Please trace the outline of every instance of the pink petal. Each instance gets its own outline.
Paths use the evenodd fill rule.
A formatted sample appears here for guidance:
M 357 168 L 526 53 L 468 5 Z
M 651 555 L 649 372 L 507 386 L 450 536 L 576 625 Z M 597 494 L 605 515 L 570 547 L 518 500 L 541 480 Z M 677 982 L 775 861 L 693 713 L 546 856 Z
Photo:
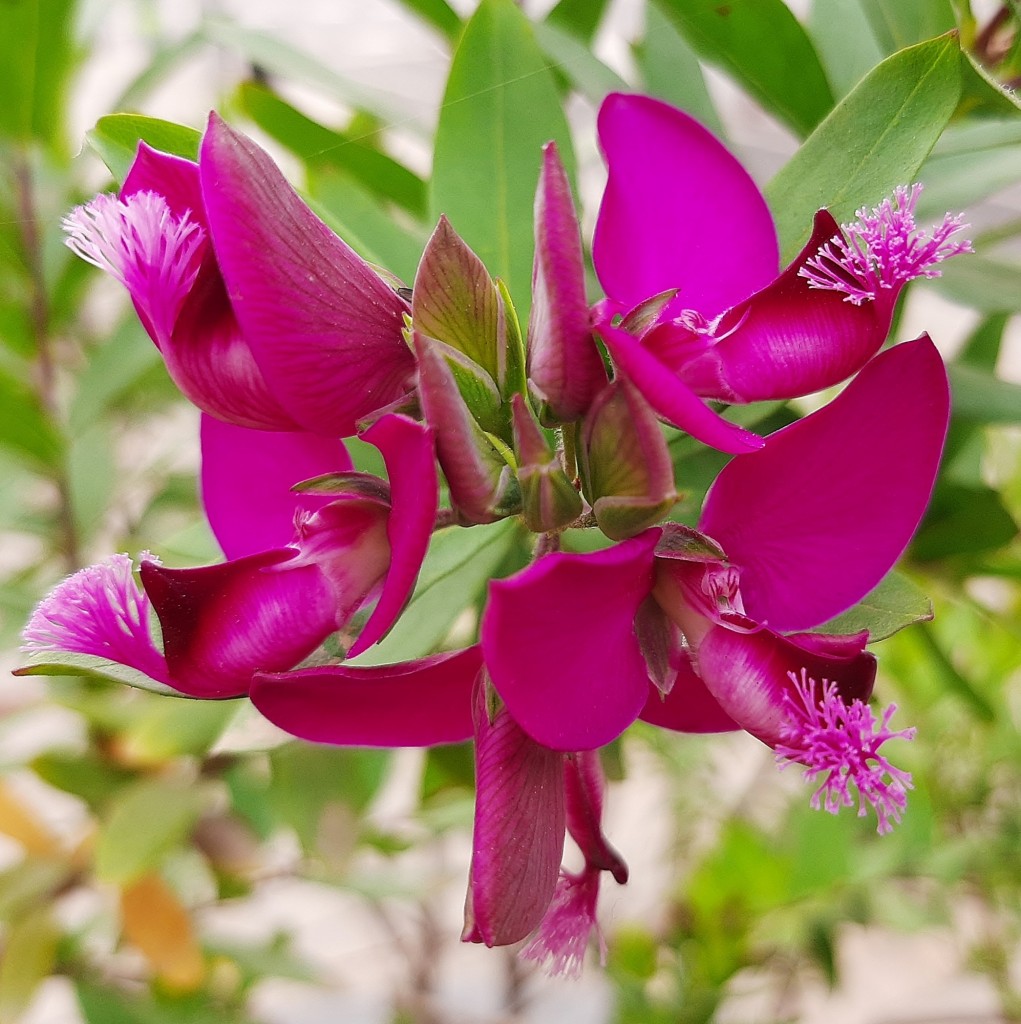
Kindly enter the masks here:
M 317 648 L 337 626 L 334 592 L 316 566 L 287 567 L 294 549 L 280 549 L 216 565 L 192 569 L 166 569 L 152 561 L 142 561 L 142 584 L 160 620 L 171 685 L 190 696 L 213 698 L 237 696 L 247 692 L 254 673 L 259 670 L 274 672 L 290 668 Z
M 606 380 L 606 372 L 592 336 L 584 280 L 584 262 L 578 223 L 566 174 L 554 142 L 544 146 L 542 170 L 535 202 L 535 255 L 533 271 L 533 299 L 528 330 L 528 376 L 547 404 L 551 419 L 566 422 L 582 417 Z
M 510 578 L 493 581 L 481 628 L 482 645 L 493 684 L 516 721 L 535 741 L 557 750 L 574 751 L 592 749 L 612 741 L 635 720 L 646 699 L 650 679 L 633 626 L 638 609 L 653 585 L 653 549 L 660 533 L 654 529 L 611 548 L 591 554 L 549 554 Z
M 679 287 L 683 304 L 710 319 L 774 279 L 778 266 L 778 246 L 771 216 L 759 189 L 735 158 L 701 125 L 675 108 L 645 96 L 612 94 L 603 101 L 598 122 L 600 141 L 608 163 L 609 176 L 599 213 L 593 244 L 594 262 L 606 295 L 628 308 L 657 293 Z
M 476 804 L 472 859 L 462 940 L 494 946 L 511 944 L 527 936 L 540 923 L 554 894 L 563 850 L 565 830 L 563 756 L 531 740 L 504 707 L 491 710 L 485 685 L 478 685 L 474 708 L 476 739 Z
M 277 398 L 298 423 L 312 432 L 345 436 L 355 433 L 358 420 L 402 398 L 411 390 L 414 360 L 401 335 L 407 304 L 359 257 L 324 225 L 296 194 L 264 151 L 211 113 L 200 156 L 202 186 L 213 243 L 234 309 L 257 362 Z
M 656 687 L 650 687 L 648 698 L 640 715 L 641 719 L 654 725 L 680 732 L 695 733 L 710 733 L 730 731 L 740 728 L 723 709 L 691 666 L 690 660 L 686 659 L 679 668 L 669 691 L 665 696 Z
M 256 675 L 250 694 L 253 703 L 266 718 L 289 733 L 309 741 L 341 745 L 381 747 L 422 746 L 463 741 L 472 737 L 472 689 L 482 663 L 480 649 L 477 645 L 460 651 L 448 652 L 401 664 L 366 667 L 339 665 L 300 669 L 287 673 Z
M 391 507 L 386 529 L 391 551 L 391 561 L 381 594 L 371 615 L 347 655 L 352 658 L 383 638 L 398 618 L 413 590 L 434 529 L 438 502 L 438 483 L 432 430 L 402 415 L 391 414 L 382 418 L 360 436 L 379 449 L 384 458 L 390 483 Z
M 701 396 L 739 403 L 801 396 L 837 384 L 859 369 L 879 350 L 889 330 L 894 304 L 886 294 L 882 303 L 851 304 L 841 293 L 812 288 L 799 271 L 840 229 L 825 209 L 816 215 L 814 232 L 800 255 L 775 281 L 726 313 L 713 330 L 718 340 L 705 353 L 676 368 L 680 378 Z M 654 351 L 662 346 L 673 325 L 668 324 L 654 329 L 644 341 Z
M 209 523 L 225 555 L 231 559 L 287 545 L 294 533 L 294 516 L 300 509 L 311 513 L 329 502 L 330 497 L 311 494 L 297 494 L 290 489 L 294 484 L 323 474 L 351 469 L 352 463 L 343 443 L 338 440 L 301 432 L 276 432 L 246 429 L 203 414 L 201 422 L 202 465 L 201 472 L 201 496 Z
M 741 569 L 741 589 L 746 611 L 753 618 L 781 631 L 810 628 L 847 609 L 872 589 L 896 562 L 916 529 L 932 491 L 948 423 L 949 393 L 945 368 L 934 344 L 926 336 L 892 348 L 869 363 L 844 391 L 826 407 L 769 437 L 763 450 L 732 460 L 719 475 L 708 495 L 699 528 L 721 544 L 729 559 Z
M 799 636 L 784 637 L 765 629 L 751 633 L 734 631 L 722 626 L 714 626 L 700 646 L 698 652 L 698 670 L 711 694 L 738 725 L 772 747 L 781 741 L 789 712 L 784 700 L 785 694 L 796 697 L 798 681 L 803 671 L 812 679 L 834 683 L 841 698 L 849 703 L 856 699 L 866 702 L 871 694 L 876 674 L 876 658 L 864 650 L 867 634 L 857 634 L 839 655 L 821 653 L 817 644 L 810 640 L 805 644 Z
M 190 218 L 208 230 L 201 190 L 198 165 L 193 161 L 156 150 L 140 141 L 135 159 L 124 180 L 120 193 L 121 198 L 148 191 L 163 196 L 172 212 L 178 216 L 188 211 Z
M 659 416 L 679 429 L 684 430 L 700 441 L 721 451 L 738 454 L 756 450 L 762 446 L 762 438 L 725 420 L 712 410 L 666 365 L 627 332 L 603 322 L 597 324 L 596 329 L 609 351 L 618 370 L 635 385 Z

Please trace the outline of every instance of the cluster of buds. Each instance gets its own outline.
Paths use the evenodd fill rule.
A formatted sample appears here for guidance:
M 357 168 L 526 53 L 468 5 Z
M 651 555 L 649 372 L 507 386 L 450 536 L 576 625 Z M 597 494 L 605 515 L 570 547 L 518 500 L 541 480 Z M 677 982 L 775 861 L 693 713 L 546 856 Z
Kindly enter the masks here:
M 121 280 L 180 390 L 203 411 L 202 501 L 226 562 L 176 570 L 143 553 L 138 583 L 124 554 L 71 576 L 41 603 L 24 634 L 35 667 L 58 651 L 128 667 L 164 690 L 202 699 L 247 696 L 269 720 L 305 740 L 373 747 L 476 741 L 477 803 L 464 939 L 499 946 L 531 938 L 522 953 L 566 974 L 578 970 L 592 934 L 601 873 L 625 883 L 627 866 L 602 833 L 603 778 L 597 753 L 638 719 L 683 733 L 744 729 L 820 781 L 816 804 L 875 806 L 881 832 L 901 816 L 910 779 L 878 750 L 894 733 L 867 708 L 877 671 L 867 632 L 836 636 L 819 627 L 863 598 L 888 573 L 916 530 L 932 489 L 950 416 L 943 361 L 926 335 L 881 353 L 901 286 L 969 246 L 949 241 L 959 222 L 948 218 L 930 239 L 913 222 L 914 189 L 842 228 L 823 210 L 803 251 L 780 271 L 775 230 L 763 197 L 742 167 L 710 133 L 681 112 L 646 96 L 609 96 L 598 126 L 610 173 L 592 248 L 605 297 L 591 307 L 586 293 L 583 246 L 568 178 L 553 143 L 544 150 L 535 204 L 535 257 L 529 318 L 523 328 L 509 294 L 444 217 L 429 240 L 410 288 L 362 260 L 312 213 L 258 146 L 212 114 L 195 164 L 142 146 L 118 196 L 100 196 L 66 218 L 72 249 Z M 435 531 L 470 528 L 512 518 L 533 555 L 525 568 L 489 582 L 475 644 L 404 663 L 366 666 L 356 659 L 391 630 L 406 605 Z M 713 484 L 695 526 L 671 520 L 680 485 L 662 423 L 732 457 Z M 792 398 L 856 375 L 829 405 L 764 438 L 738 426 L 710 403 Z M 382 453 L 386 479 L 354 471 L 341 439 L 356 435 Z M 579 873 L 560 867 L 568 832 L 585 860 Z

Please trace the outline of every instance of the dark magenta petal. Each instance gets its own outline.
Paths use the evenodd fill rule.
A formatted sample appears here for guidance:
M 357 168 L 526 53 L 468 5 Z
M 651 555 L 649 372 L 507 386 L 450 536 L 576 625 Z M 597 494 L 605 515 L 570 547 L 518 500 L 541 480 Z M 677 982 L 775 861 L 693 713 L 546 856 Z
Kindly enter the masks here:
M 511 944 L 524 938 L 540 923 L 554 894 L 563 852 L 565 825 L 563 756 L 531 740 L 502 705 L 492 709 L 483 679 L 478 687 L 474 705 L 476 745 L 476 802 L 472 858 L 462 940 L 493 946 Z
M 386 529 L 391 551 L 390 564 L 381 594 L 371 615 L 348 654 L 352 658 L 383 638 L 393 625 L 403 609 L 415 585 L 434 528 L 438 502 L 438 484 L 432 431 L 426 426 L 402 415 L 391 414 L 382 418 L 360 436 L 379 449 L 384 458 L 390 483 L 391 507 Z
M 266 718 L 290 734 L 309 741 L 341 745 L 383 747 L 418 746 L 461 742 L 472 737 L 472 690 L 483 661 L 478 645 L 459 651 L 443 653 L 407 663 L 366 667 L 335 665 L 303 669 L 277 674 L 258 674 L 253 681 L 250 696 L 255 706 Z
M 725 420 L 712 410 L 666 365 L 628 333 L 605 322 L 597 325 L 597 332 L 603 340 L 619 371 L 635 385 L 659 416 L 704 443 L 721 451 L 738 454 L 756 450 L 762 446 L 762 438 Z
M 646 722 L 675 731 L 691 733 L 712 733 L 730 731 L 740 728 L 707 689 L 705 684 L 692 667 L 688 658 L 679 667 L 669 692 L 665 696 L 655 687 L 650 687 L 647 700 L 639 717 Z
M 770 746 L 780 743 L 782 726 L 789 714 L 784 695 L 796 698 L 796 684 L 803 674 L 821 684 L 825 680 L 834 683 L 841 698 L 848 703 L 856 699 L 866 702 L 871 695 L 876 673 L 876 658 L 864 649 L 866 635 L 860 634 L 838 652 L 825 653 L 816 642 L 803 643 L 798 636 L 784 637 L 765 628 L 752 633 L 733 631 L 717 624 L 706 637 L 698 649 L 698 670 L 711 694 L 738 725 Z
M 533 296 L 528 333 L 528 377 L 545 401 L 550 419 L 566 422 L 583 416 L 597 393 L 606 383 L 606 373 L 592 334 L 585 289 L 582 244 L 568 180 L 554 142 L 544 146 L 542 169 L 535 202 L 535 254 L 533 272 Z
M 290 489 L 295 484 L 324 474 L 351 470 L 352 463 L 342 441 L 302 432 L 275 432 L 243 428 L 203 414 L 201 422 L 201 496 L 209 523 L 226 557 L 230 559 L 285 546 L 293 538 L 295 513 L 300 510 L 313 512 L 331 501 L 329 497 L 311 494 L 297 494 Z
M 337 612 L 333 588 L 313 564 L 292 568 L 286 564 L 294 554 L 293 549 L 279 549 L 217 565 L 190 569 L 167 569 L 152 561 L 141 562 L 142 584 L 159 618 L 172 687 L 192 696 L 208 698 L 237 696 L 247 692 L 255 671 L 275 672 L 291 668 L 318 647 L 337 626 Z
M 481 628 L 482 645 L 493 684 L 517 722 L 535 741 L 557 750 L 573 751 L 593 749 L 612 741 L 635 720 L 645 701 L 650 679 L 635 632 L 635 616 L 653 585 L 653 549 L 660 533 L 654 529 L 614 547 L 591 554 L 549 554 L 510 578 L 493 581 Z
M 603 798 L 605 787 L 605 776 L 598 751 L 580 751 L 566 757 L 564 777 L 566 821 L 568 830 L 584 856 L 587 868 L 595 868 L 610 872 L 619 884 L 627 884 L 629 873 L 627 865 L 620 854 L 609 842 L 602 831 Z
M 344 437 L 355 433 L 358 420 L 404 397 L 411 389 L 415 361 L 401 334 L 407 305 L 372 269 L 318 219 L 293 190 L 265 152 L 212 113 L 201 147 L 200 168 L 205 206 L 216 254 L 235 311 L 254 356 L 278 400 L 305 430 Z
M 780 631 L 811 628 L 846 610 L 874 587 L 896 562 L 916 529 L 932 491 L 948 423 L 949 390 L 943 361 L 927 335 L 886 351 L 870 362 L 839 396 L 822 409 L 768 437 L 764 450 L 732 460 L 722 471 L 708 494 L 699 528 L 718 542 L 741 572 L 741 592 L 748 615 Z
M 629 308 L 667 289 L 680 289 L 682 303 L 710 319 L 770 282 L 776 276 L 779 258 L 775 230 L 766 202 L 750 176 L 714 136 L 687 115 L 662 102 L 644 96 L 611 94 L 603 101 L 598 120 L 599 137 L 608 165 L 609 175 L 595 229 L 593 252 L 598 276 L 608 296 Z
M 193 161 L 154 149 L 140 141 L 135 158 L 125 178 L 120 191 L 121 198 L 126 198 L 139 192 L 153 192 L 163 197 L 172 213 L 179 217 L 187 211 L 191 220 L 208 229 L 202 196 L 198 165 Z
M 713 332 L 718 340 L 701 355 L 677 367 L 680 378 L 699 395 L 737 403 L 801 396 L 837 384 L 857 370 L 879 350 L 889 330 L 893 307 L 891 296 L 885 294 L 882 303 L 869 301 L 859 305 L 845 301 L 842 293 L 811 288 L 799 270 L 824 244 L 840 232 L 838 225 L 825 210 L 817 214 L 812 236 L 799 256 L 775 281 L 726 313 Z M 656 351 L 670 343 L 656 336 L 685 328 L 666 323 L 650 332 L 645 344 Z

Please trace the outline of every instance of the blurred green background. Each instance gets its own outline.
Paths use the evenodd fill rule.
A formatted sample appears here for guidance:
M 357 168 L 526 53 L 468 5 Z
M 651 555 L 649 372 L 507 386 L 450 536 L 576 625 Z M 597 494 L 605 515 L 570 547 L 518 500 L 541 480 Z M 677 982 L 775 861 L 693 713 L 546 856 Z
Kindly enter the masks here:
M 702 0 L 566 0 L 522 5 L 488 0 L 472 24 L 493 55 L 444 84 L 464 23 L 478 5 L 431 0 L 225 4 L 8 0 L 0 5 L 0 552 L 0 625 L 6 681 L 0 703 L 0 1024 L 97 1024 L 567 1021 L 879 1024 L 1021 1021 L 1021 384 L 1021 107 L 996 84 L 1021 84 L 1019 4 L 936 0 L 732 1 L 726 10 Z M 903 576 L 932 599 L 936 617 L 880 643 L 880 693 L 919 734 L 897 757 L 917 783 L 903 825 L 881 839 L 868 819 L 813 813 L 796 771 L 775 773 L 770 753 L 745 736 L 690 738 L 635 727 L 615 749 L 607 831 L 632 865 L 632 883 L 603 899 L 610 964 L 575 983 L 536 978 L 509 953 L 457 944 L 469 849 L 473 778 L 467 749 L 391 753 L 324 749 L 287 741 L 242 702 L 204 704 L 164 699 L 86 679 L 13 679 L 19 632 L 35 603 L 63 574 L 115 551 L 155 550 L 170 564 L 202 563 L 219 557 L 196 500 L 197 415 L 179 396 L 120 290 L 62 247 L 60 216 L 112 181 L 101 159 L 122 168 L 147 124 L 103 115 L 132 111 L 200 127 L 212 106 L 267 145 L 320 212 L 367 257 L 409 280 L 439 204 L 472 205 L 449 184 L 476 169 L 504 131 L 512 141 L 537 112 L 523 107 L 501 121 L 458 119 L 456 100 L 501 92 L 522 80 L 546 82 L 569 119 L 587 225 L 591 227 L 602 181 L 593 128 L 598 101 L 613 88 L 648 91 L 686 108 L 727 139 L 766 190 L 789 249 L 816 204 L 812 188 L 848 175 L 856 134 L 879 133 L 925 184 L 923 220 L 966 209 L 978 255 L 955 261 L 941 280 L 914 283 L 902 303 L 895 341 L 929 331 L 953 364 L 954 422 L 932 509 L 903 565 Z M 419 586 L 415 644 L 441 646 L 509 554 L 495 527 L 470 550 L 443 553 Z M 693 512 L 722 459 L 677 442 L 678 479 Z M 875 200 L 867 164 L 839 217 Z M 510 148 L 508 168 L 537 166 L 537 154 Z M 515 185 L 528 211 L 535 177 Z M 473 202 L 486 206 L 483 176 Z

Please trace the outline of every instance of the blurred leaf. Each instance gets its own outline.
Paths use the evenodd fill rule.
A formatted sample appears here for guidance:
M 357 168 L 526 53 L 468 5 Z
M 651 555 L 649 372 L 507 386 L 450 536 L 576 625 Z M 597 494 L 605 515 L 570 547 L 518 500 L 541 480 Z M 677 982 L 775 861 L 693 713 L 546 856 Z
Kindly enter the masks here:
M 79 538 L 83 542 L 88 540 L 104 518 L 110 498 L 111 484 L 117 477 L 112 431 L 105 421 L 97 421 L 86 429 L 74 432 L 67 451 L 67 478 L 70 490 L 71 507 Z
M 942 295 L 961 305 L 972 307 L 984 313 L 1011 312 L 1021 309 L 1021 263 L 1012 262 L 996 257 L 972 254 L 960 259 L 951 260 L 942 266 L 943 272 L 940 277 L 925 282 L 925 286 L 934 288 Z
M 1021 384 L 1002 380 L 989 373 L 971 366 L 951 364 L 949 368 L 951 383 L 954 415 L 984 423 L 1016 423 L 1021 421 Z
M 595 56 L 591 49 L 573 33 L 567 29 L 547 21 L 536 23 L 533 27 L 538 44 L 555 65 L 580 92 L 594 103 L 599 103 L 606 94 L 615 91 L 627 91 L 631 88 L 619 75 Z
M 69 863 L 37 858 L 25 860 L 0 872 L 0 921 L 10 923 L 45 904 L 57 892 L 67 879 L 72 870 Z
M 360 136 L 329 129 L 303 114 L 265 86 L 254 82 L 245 82 L 239 86 L 236 96 L 241 108 L 262 129 L 309 165 L 331 165 L 343 169 L 365 188 L 384 199 L 393 201 L 417 217 L 425 215 L 427 203 L 425 182 L 411 171 Z
M 5 781 L 0 780 L 0 831 L 20 844 L 28 855 L 34 857 L 50 857 L 59 856 L 61 852 L 61 845 L 56 837 L 50 830 L 25 804 L 23 800 L 15 795 Z
M 127 883 L 158 867 L 164 856 L 188 835 L 206 803 L 206 795 L 200 787 L 166 779 L 153 778 L 143 780 L 120 792 L 112 802 L 109 815 L 100 827 L 95 854 L 95 870 L 97 877 L 106 882 Z
M 36 398 L 24 384 L 0 371 L 0 444 L 9 451 L 28 461 L 34 468 L 51 470 L 58 465 L 62 455 L 62 442 L 51 422 L 45 415 Z
M 103 807 L 111 798 L 133 776 L 102 759 L 94 752 L 90 750 L 85 752 L 67 753 L 52 751 L 40 755 L 31 762 L 30 767 L 48 785 L 79 797 L 93 810 Z
M 969 487 L 943 481 L 938 485 L 928 512 L 912 544 L 911 551 L 914 557 L 923 560 L 935 559 L 997 549 L 1007 544 L 1018 535 L 1018 526 L 997 492 L 984 485 Z M 1021 420 L 1021 404 L 1014 414 Z
M 920 644 L 935 675 L 944 686 L 970 707 L 977 717 L 986 722 L 996 721 L 996 711 L 987 698 L 978 691 L 968 678 L 960 672 L 953 663 L 932 628 L 928 624 L 923 624 L 911 634 Z
M 889 3 L 884 0 L 861 0 L 862 7 L 869 21 L 874 36 L 883 48 L 885 53 L 889 54 L 956 29 L 956 21 L 950 0 L 899 0 L 895 3 Z
M 160 982 L 172 993 L 193 992 L 202 985 L 206 972 L 205 963 L 195 935 L 190 916 L 176 895 L 157 873 L 148 873 L 124 885 L 120 895 L 121 919 L 124 937 L 144 954 Z
M 234 701 L 153 701 L 120 737 L 120 749 L 123 759 L 132 764 L 145 765 L 158 765 L 177 755 L 202 755 L 207 753 L 239 710 L 240 704 Z
M 45 651 L 24 657 L 26 664 L 11 673 L 16 676 L 42 675 L 47 676 L 76 676 L 128 685 L 162 695 L 185 699 L 182 694 L 166 685 L 150 678 L 137 670 L 106 659 L 94 656 L 61 651 Z
M 342 803 L 355 812 L 362 811 L 377 793 L 392 758 L 388 751 L 338 748 L 291 742 L 270 752 L 271 778 L 268 796 L 280 819 L 294 828 L 306 850 L 315 850 L 325 808 Z
M 103 987 L 83 978 L 76 978 L 75 983 L 75 992 L 78 1004 L 86 1024 L 161 1024 L 151 1014 L 146 1011 L 139 996 L 130 997 L 112 988 Z
M 263 945 L 244 945 L 232 942 L 216 941 L 206 944 L 210 953 L 228 958 L 244 974 L 246 987 L 269 977 L 290 979 L 295 981 L 312 982 L 317 979 L 314 970 L 308 959 L 291 950 L 289 936 L 278 934 Z
M 379 200 L 346 174 L 331 167 L 314 167 L 309 169 L 309 195 L 317 207 L 317 213 L 367 261 L 388 270 L 404 281 L 413 281 L 417 265 L 427 239 L 426 230 L 401 224 L 381 204 Z
M 248 28 L 233 20 L 214 18 L 205 21 L 201 29 L 203 36 L 211 42 L 238 52 L 245 61 L 256 66 L 266 73 L 274 74 L 320 89 L 333 99 L 340 100 L 358 109 L 372 112 L 388 122 L 398 124 L 406 128 L 412 127 L 406 110 L 399 109 L 390 99 L 343 76 L 316 60 L 307 53 L 293 47 L 281 38 Z
M 551 70 L 537 44 L 530 23 L 511 0 L 483 0 L 465 28 L 453 60 L 436 133 L 431 202 L 432 220 L 444 213 L 494 276 L 503 278 L 511 292 L 522 324 L 528 321 L 533 253 L 532 215 L 543 144 L 554 138 L 570 175 L 574 167 L 569 131 Z
M 649 4 L 646 9 L 646 21 L 644 37 L 636 48 L 636 54 L 644 85 L 644 91 L 668 102 L 687 112 L 720 137 L 724 136 L 724 129 L 707 90 L 704 77 L 697 56 L 683 36 L 655 4 Z
M 830 82 L 840 97 L 850 91 L 885 55 L 876 40 L 860 0 L 827 0 L 826 4 L 813 2 L 810 13 L 808 28 L 822 60 Z
M 547 23 L 565 29 L 586 42 L 591 42 L 608 5 L 608 0 L 559 0 L 547 16 Z
M 849 634 L 868 629 L 871 642 L 879 641 L 914 623 L 931 619 L 933 612 L 931 601 L 910 579 L 896 571 L 892 571 L 855 606 L 814 630 L 821 633 Z
M 800 135 L 807 135 L 826 115 L 835 100 L 811 41 L 788 7 L 780 0 L 731 0 L 726 5 L 714 0 L 656 0 L 663 13 L 669 17 L 703 58 L 722 67 L 769 111 L 777 115 Z
M 878 202 L 898 185 L 914 181 L 917 171 L 939 137 L 956 106 L 960 89 L 960 59 L 956 37 L 948 35 L 896 53 L 875 68 L 829 115 L 765 189 L 775 217 L 785 261 L 793 257 L 808 238 L 816 209 L 827 206 L 838 221 L 852 220 L 856 208 Z
M 15 1024 L 30 1002 L 39 983 L 51 973 L 55 964 L 60 933 L 48 910 L 43 908 L 13 924 L 5 936 L 3 957 L 0 961 L 0 1024 Z
M 200 32 L 193 31 L 180 38 L 162 46 L 148 58 L 139 74 L 131 80 L 108 109 L 119 110 L 128 110 L 139 109 L 152 91 L 162 84 L 164 80 L 177 70 L 179 66 L 191 58 L 205 42 Z
M 156 118 L 133 114 L 114 114 L 99 118 L 95 127 L 86 133 L 86 139 L 91 148 L 99 155 L 118 183 L 122 183 L 134 160 L 139 142 L 144 141 L 155 149 L 191 160 L 197 160 L 201 133 L 195 129 Z
M 0 104 L 0 135 L 23 142 L 35 139 L 51 144 L 62 141 L 59 134 L 65 129 L 64 92 L 73 59 L 71 32 L 75 0 L 7 0 L 0 4 L 0 57 L 4 86 L 3 100 Z
M 403 7 L 419 16 L 451 41 L 456 41 L 462 26 L 461 19 L 445 0 L 400 0 Z
M 392 632 L 379 644 L 371 648 L 351 663 L 356 665 L 386 664 L 423 656 L 435 650 L 464 609 L 472 607 L 481 595 L 487 582 L 505 559 L 519 538 L 516 520 L 506 519 L 490 525 L 472 527 L 469 531 L 458 526 L 434 533 L 412 598 Z
M 1021 102 L 1016 91 L 1005 86 L 969 52 L 964 52 L 962 56 L 962 93 L 959 114 L 975 113 L 1001 117 L 1007 116 L 1016 117 L 1021 113 Z

